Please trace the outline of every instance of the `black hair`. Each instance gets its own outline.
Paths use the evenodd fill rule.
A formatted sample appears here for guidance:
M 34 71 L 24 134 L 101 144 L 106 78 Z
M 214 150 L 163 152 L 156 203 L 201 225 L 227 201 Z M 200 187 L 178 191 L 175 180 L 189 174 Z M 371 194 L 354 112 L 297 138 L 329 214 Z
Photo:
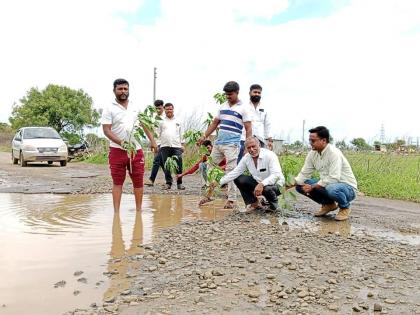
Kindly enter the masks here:
M 164 106 L 165 109 L 167 107 L 170 106 L 174 107 L 175 106 L 171 103 L 166 103 Z
M 318 127 L 313 128 L 308 131 L 311 133 L 316 133 L 319 138 L 322 139 L 326 139 L 327 143 L 331 142 L 330 141 L 330 135 L 329 131 L 326 127 L 322 126 L 318 126 Z
M 208 146 L 208 145 L 212 146 L 212 142 L 209 140 L 205 140 L 204 142 L 203 140 L 202 146 Z
M 232 92 L 239 92 L 239 84 L 237 82 L 233 81 L 230 81 L 226 83 L 223 89 L 223 91 L 227 93 Z
M 250 87 L 250 91 L 254 90 L 258 90 L 262 91 L 262 89 L 261 85 L 257 84 L 252 84 Z
M 117 85 L 121 85 L 125 84 L 129 86 L 129 82 L 127 80 L 120 78 L 118 79 L 116 79 L 113 83 L 113 85 L 114 89 L 115 89 Z
M 154 103 L 155 108 L 156 107 L 163 106 L 164 104 L 163 100 L 155 100 Z

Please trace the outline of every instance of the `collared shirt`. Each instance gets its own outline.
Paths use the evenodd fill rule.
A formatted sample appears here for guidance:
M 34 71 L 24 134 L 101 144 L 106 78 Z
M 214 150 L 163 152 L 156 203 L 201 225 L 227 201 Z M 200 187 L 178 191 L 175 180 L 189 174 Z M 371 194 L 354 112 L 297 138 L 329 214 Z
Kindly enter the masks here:
M 219 130 L 217 138 L 214 144 L 235 144 L 239 145 L 241 138 L 242 131 L 244 128 L 244 122 L 248 122 L 252 120 L 249 113 L 248 106 L 244 106 L 242 102 L 239 100 L 235 105 L 231 106 L 226 102 L 222 104 L 216 117 L 220 120 Z
M 260 102 L 256 108 L 250 100 L 249 104 L 249 112 L 251 116 L 252 126 L 252 135 L 256 137 L 264 143 L 266 143 L 265 139 L 272 138 L 271 127 L 271 121 L 265 107 Z M 245 140 L 246 136 L 244 129 L 240 140 Z
M 177 118 L 173 117 L 169 118 L 165 116 L 160 123 L 158 129 L 158 136 L 160 140 L 160 147 L 167 147 L 182 148 L 182 145 L 184 142 L 181 124 Z
M 134 138 L 134 134 L 135 130 L 138 126 L 138 115 L 139 111 L 138 109 L 134 109 L 130 103 L 126 108 L 115 101 L 112 104 L 104 109 L 101 118 L 101 124 L 111 124 L 111 131 L 120 139 L 126 141 L 132 141 L 136 146 L 136 150 L 141 149 L 140 143 Z M 123 149 L 120 145 L 110 140 L 110 147 L 118 148 Z
M 351 186 L 355 189 L 357 189 L 357 182 L 348 161 L 340 150 L 331 144 L 327 144 L 320 154 L 316 149 L 309 152 L 305 160 L 303 168 L 295 179 L 298 185 L 303 185 L 305 180 L 310 179 L 314 170 L 318 171 L 320 175 L 320 179 L 317 184 L 321 186 L 325 187 L 329 184 L 336 183 L 345 183 Z
M 285 181 L 279 161 L 277 155 L 273 152 L 267 149 L 261 148 L 260 151 L 257 162 L 257 166 L 256 167 L 252 156 L 248 153 L 243 157 L 238 165 L 229 173 L 222 177 L 220 184 L 223 185 L 235 179 L 244 173 L 248 169 L 252 176 L 258 183 L 262 183 L 264 186 L 269 185 L 274 185 L 276 184 L 281 186 L 284 185 Z

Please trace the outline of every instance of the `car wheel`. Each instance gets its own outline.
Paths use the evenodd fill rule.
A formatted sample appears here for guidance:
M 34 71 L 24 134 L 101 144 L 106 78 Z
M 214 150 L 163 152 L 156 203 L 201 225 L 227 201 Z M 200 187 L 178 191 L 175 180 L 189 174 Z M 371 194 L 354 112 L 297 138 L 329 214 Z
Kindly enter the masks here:
M 65 166 L 67 165 L 67 160 L 61 160 L 60 162 L 60 166 L 64 167 Z
M 21 167 L 25 167 L 27 166 L 27 162 L 25 161 L 23 157 L 23 153 L 21 152 L 20 152 L 20 163 Z
M 18 164 L 19 160 L 20 159 L 15 158 L 13 154 L 13 150 L 12 153 L 12 162 L 14 165 Z
M 48 165 L 52 165 L 53 163 L 53 161 L 48 161 Z

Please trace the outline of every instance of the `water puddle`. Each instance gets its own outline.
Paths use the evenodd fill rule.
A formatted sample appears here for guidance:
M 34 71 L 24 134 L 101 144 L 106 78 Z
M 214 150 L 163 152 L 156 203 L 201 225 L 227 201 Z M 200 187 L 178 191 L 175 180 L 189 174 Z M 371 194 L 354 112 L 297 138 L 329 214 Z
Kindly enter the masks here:
M 142 254 L 142 247 L 138 245 L 151 243 L 160 229 L 186 221 L 200 219 L 219 219 L 230 212 L 223 209 L 223 200 L 201 208 L 197 208 L 198 196 L 145 195 L 143 201 L 143 211 L 137 213 L 134 208 L 134 196 L 124 195 L 119 216 L 113 214 L 111 195 L 52 195 L 0 194 L 0 273 L 2 277 L 0 283 L 0 314 L 59 314 L 75 308 L 85 308 L 94 303 L 100 304 L 106 299 L 130 287 L 130 276 L 139 266 L 138 260 L 128 260 L 128 255 Z
M 351 235 L 372 237 L 377 238 L 381 238 L 385 240 L 397 242 L 416 246 L 420 245 L 420 235 L 416 234 L 404 233 L 396 231 L 382 229 L 369 226 L 365 226 L 358 224 L 352 224 L 351 220 L 341 221 L 335 221 L 333 217 L 316 218 L 306 215 L 296 215 L 295 217 L 285 218 L 280 217 L 278 220 L 278 224 L 285 222 L 292 228 L 296 228 L 301 229 L 321 235 L 333 234 L 343 236 L 345 237 Z M 266 224 L 268 222 L 260 222 Z

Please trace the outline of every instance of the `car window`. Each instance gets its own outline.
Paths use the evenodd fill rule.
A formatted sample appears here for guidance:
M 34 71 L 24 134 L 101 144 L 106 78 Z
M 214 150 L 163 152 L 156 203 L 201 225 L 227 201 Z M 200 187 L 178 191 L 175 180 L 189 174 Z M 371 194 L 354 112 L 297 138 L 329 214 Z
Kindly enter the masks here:
M 21 141 L 21 131 L 19 131 L 15 136 L 15 141 Z
M 54 129 L 46 128 L 28 128 L 23 131 L 23 138 L 26 139 L 49 138 L 47 139 L 61 139 L 60 135 Z

